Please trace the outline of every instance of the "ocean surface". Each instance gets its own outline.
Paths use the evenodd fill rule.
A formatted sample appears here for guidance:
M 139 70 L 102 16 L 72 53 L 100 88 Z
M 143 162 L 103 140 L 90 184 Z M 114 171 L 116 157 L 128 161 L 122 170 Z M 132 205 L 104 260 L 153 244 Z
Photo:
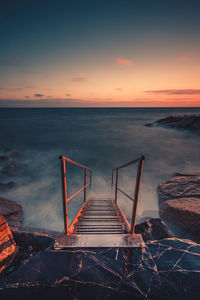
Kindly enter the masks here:
M 12 160 L 17 161 L 23 165 L 22 171 L 15 176 L 7 176 L 1 173 L 4 163 L 0 163 L 0 182 L 14 181 L 17 187 L 6 192 L 1 192 L 0 196 L 17 202 L 23 206 L 24 212 L 24 225 L 48 230 L 63 231 L 63 223 L 62 202 L 59 155 L 64 155 L 93 169 L 93 179 L 91 191 L 88 188 L 88 196 L 94 195 L 98 197 L 114 196 L 114 191 L 111 185 L 111 169 L 145 154 L 147 157 L 144 165 L 138 211 L 137 223 L 147 217 L 158 217 L 157 185 L 176 172 L 196 172 L 200 170 L 199 154 L 200 144 L 200 137 L 190 132 L 159 127 L 146 127 L 145 124 L 173 114 L 200 114 L 200 109 L 192 108 L 80 108 L 0 108 L 0 155 L 7 155 L 12 156 L 12 152 L 16 151 L 21 153 L 22 157 L 13 157 Z M 84 170 L 73 166 L 67 166 L 67 179 L 68 197 L 83 186 Z M 121 170 L 119 182 L 121 188 L 133 197 L 137 165 L 133 165 Z M 84 201 L 82 192 L 69 202 L 69 215 L 70 221 Z M 118 193 L 119 205 L 130 219 L 132 208 L 132 202 Z M 10 148 L 11 152 L 5 153 L 5 148 Z

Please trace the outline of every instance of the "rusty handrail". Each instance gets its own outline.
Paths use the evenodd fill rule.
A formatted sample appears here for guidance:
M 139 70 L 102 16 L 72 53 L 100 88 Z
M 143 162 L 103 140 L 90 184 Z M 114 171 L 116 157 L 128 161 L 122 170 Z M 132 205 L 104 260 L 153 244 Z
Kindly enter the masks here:
M 89 184 L 91 188 L 92 180 L 92 169 L 89 168 L 64 156 L 59 156 L 59 158 L 61 161 L 61 173 L 62 189 L 63 207 L 64 221 L 65 233 L 66 235 L 69 234 L 68 217 L 68 210 L 67 203 L 74 197 L 83 190 L 84 190 L 84 203 L 86 200 L 86 189 Z M 67 192 L 66 173 L 66 162 L 77 166 L 85 169 L 84 174 L 84 185 L 81 189 L 76 192 L 71 196 L 68 199 L 67 196 Z M 87 182 L 87 170 L 91 171 L 90 172 L 90 179 L 88 184 Z M 74 219 L 72 222 L 73 223 Z
M 115 203 L 117 203 L 117 192 L 119 191 L 123 194 L 128 198 L 133 201 L 132 216 L 130 229 L 130 233 L 134 235 L 135 226 L 136 220 L 137 206 L 138 204 L 140 187 L 142 174 L 144 160 L 147 158 L 143 155 L 143 156 L 124 164 L 114 169 L 112 169 L 112 185 L 116 186 L 115 187 Z M 138 162 L 137 174 L 136 178 L 136 182 L 135 189 L 134 198 L 133 198 L 121 189 L 118 187 L 119 181 L 119 169 L 126 167 L 135 163 Z M 116 181 L 114 184 L 114 171 L 116 171 Z

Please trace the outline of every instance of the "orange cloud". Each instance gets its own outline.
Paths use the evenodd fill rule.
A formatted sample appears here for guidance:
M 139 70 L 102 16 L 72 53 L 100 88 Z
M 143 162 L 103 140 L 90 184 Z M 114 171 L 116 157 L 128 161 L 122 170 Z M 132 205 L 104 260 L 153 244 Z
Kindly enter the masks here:
M 190 56 L 186 55 L 184 55 L 177 57 L 176 60 L 184 62 L 191 62 L 192 60 Z
M 131 66 L 133 63 L 131 60 L 118 58 L 116 60 L 116 64 L 120 65 Z
M 122 91 L 124 89 L 121 88 L 117 88 L 114 90 L 118 91 Z
M 88 80 L 87 79 L 86 77 L 76 77 L 72 78 L 72 81 L 80 82 L 84 82 Z

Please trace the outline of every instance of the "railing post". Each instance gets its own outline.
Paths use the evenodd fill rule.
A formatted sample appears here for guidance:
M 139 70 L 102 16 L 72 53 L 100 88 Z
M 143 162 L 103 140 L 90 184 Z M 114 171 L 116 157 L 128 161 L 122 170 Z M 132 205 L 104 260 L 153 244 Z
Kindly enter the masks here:
M 92 179 L 92 171 L 90 169 L 90 189 L 91 191 Z
M 68 233 L 68 217 L 67 200 L 67 194 L 66 177 L 66 168 L 65 161 L 63 157 L 60 157 L 61 161 L 61 174 L 62 186 L 62 190 L 63 206 L 64 222 L 65 232 L 66 236 Z
M 113 181 L 114 171 L 112 169 L 112 182 L 111 186 L 112 186 L 114 182 Z
M 137 207 L 139 198 L 139 194 L 140 188 L 141 180 L 143 165 L 145 159 L 144 155 L 139 162 L 137 171 L 137 175 L 135 189 L 134 200 L 132 213 L 131 226 L 131 234 L 134 235 L 135 225 L 136 219 Z
M 87 184 L 87 168 L 85 168 L 84 177 L 84 186 L 88 185 Z M 85 186 L 84 193 L 84 203 L 86 200 L 86 188 Z
M 116 172 L 116 178 L 115 191 L 115 204 L 117 201 L 117 191 L 118 187 L 119 175 L 119 169 L 117 169 Z

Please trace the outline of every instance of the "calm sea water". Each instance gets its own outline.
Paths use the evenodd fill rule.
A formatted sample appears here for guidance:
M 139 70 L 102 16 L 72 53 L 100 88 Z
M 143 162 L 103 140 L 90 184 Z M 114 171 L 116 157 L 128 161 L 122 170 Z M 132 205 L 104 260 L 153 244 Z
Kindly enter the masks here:
M 172 114 L 200 114 L 200 109 L 191 108 L 161 109 L 138 108 L 86 109 L 61 108 L 41 109 L 4 108 L 0 110 L 0 127 L 1 155 L 4 148 L 8 147 L 23 154 L 23 158 L 17 158 L 23 165 L 23 172 L 13 178 L 0 174 L 0 182 L 16 181 L 16 188 L 0 195 L 20 203 L 24 209 L 24 222 L 26 226 L 63 231 L 62 203 L 60 177 L 60 166 L 59 155 L 64 155 L 93 169 L 93 183 L 90 194 L 101 197 L 108 195 L 114 196 L 114 192 L 111 188 L 111 169 L 144 154 L 149 158 L 145 160 L 138 213 L 138 221 L 145 216 L 158 216 L 157 185 L 176 172 L 188 172 L 199 171 L 200 167 L 199 159 L 200 137 L 189 132 L 156 127 L 144 127 L 145 124 Z M 70 195 L 83 185 L 83 170 L 76 167 L 67 167 L 68 194 Z M 120 177 L 120 187 L 133 196 L 136 171 L 136 165 L 121 170 Z M 69 203 L 70 219 L 74 216 L 77 210 L 81 206 L 83 199 L 82 192 Z M 119 195 L 119 204 L 129 218 L 131 216 L 132 202 Z

